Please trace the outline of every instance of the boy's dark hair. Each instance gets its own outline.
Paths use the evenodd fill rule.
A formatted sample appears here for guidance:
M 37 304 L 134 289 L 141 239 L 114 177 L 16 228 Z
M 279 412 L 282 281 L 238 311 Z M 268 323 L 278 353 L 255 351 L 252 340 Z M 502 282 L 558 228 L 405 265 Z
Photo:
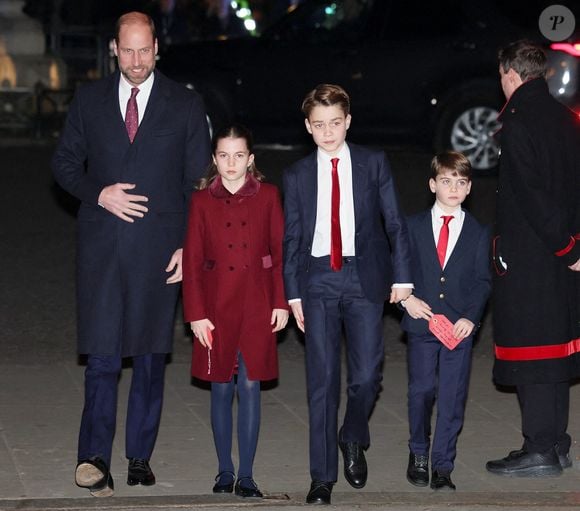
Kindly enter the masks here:
M 453 176 L 459 176 L 471 180 L 472 174 L 472 169 L 471 164 L 468 158 L 460 152 L 450 151 L 445 151 L 434 156 L 431 162 L 431 178 L 435 180 L 438 175 L 447 171 L 451 172 Z
M 118 19 L 115 26 L 115 35 L 114 39 L 118 45 L 119 39 L 119 35 L 121 26 L 123 25 L 140 24 L 138 23 L 144 24 L 149 26 L 152 34 L 153 40 L 156 40 L 156 31 L 154 23 L 151 17 L 144 13 L 136 11 L 132 11 L 122 15 Z
M 545 78 L 547 71 L 547 59 L 545 54 L 541 47 L 531 41 L 525 40 L 520 40 L 509 44 L 498 51 L 498 59 L 504 73 L 508 72 L 510 68 L 514 70 L 524 82 L 537 78 Z
M 317 106 L 337 106 L 341 108 L 345 116 L 346 117 L 350 112 L 350 99 L 348 94 L 343 88 L 338 85 L 330 84 L 319 84 L 305 96 L 302 104 L 301 109 L 306 118 L 309 118 L 312 109 Z
M 241 124 L 232 124 L 221 128 L 215 132 L 212 141 L 212 155 L 215 155 L 218 143 L 221 139 L 228 138 L 240 138 L 245 140 L 249 154 L 253 154 L 253 137 L 251 131 Z M 219 175 L 216 164 L 212 160 L 209 165 L 206 177 L 202 178 L 196 186 L 197 189 L 203 189 L 210 185 Z M 252 174 L 258 181 L 263 181 L 266 177 L 258 170 L 254 160 L 248 168 L 248 173 Z

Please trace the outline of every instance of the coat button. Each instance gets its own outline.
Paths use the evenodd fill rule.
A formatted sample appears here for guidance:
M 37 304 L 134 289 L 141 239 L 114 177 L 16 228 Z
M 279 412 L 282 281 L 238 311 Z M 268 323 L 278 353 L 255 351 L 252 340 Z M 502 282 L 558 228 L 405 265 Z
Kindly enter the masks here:
M 245 226 L 246 224 L 245 220 L 244 222 L 243 220 L 241 223 L 242 226 Z
M 231 226 L 231 222 L 227 222 L 226 225 L 226 227 L 230 227 Z
M 440 279 L 440 282 L 444 283 L 446 280 L 444 276 L 443 275 Z
M 230 271 L 234 271 L 234 267 L 232 266 L 230 266 L 229 269 Z
M 440 293 L 442 294 L 439 294 L 439 298 L 442 299 L 446 298 L 445 297 L 444 293 Z
M 228 199 L 224 202 L 226 202 L 226 204 L 230 204 L 230 200 Z
M 247 248 L 247 243 L 243 243 L 242 246 L 243 248 Z
M 233 248 L 233 244 L 229 243 L 231 244 L 228 244 L 228 248 L 231 248 L 229 249 Z

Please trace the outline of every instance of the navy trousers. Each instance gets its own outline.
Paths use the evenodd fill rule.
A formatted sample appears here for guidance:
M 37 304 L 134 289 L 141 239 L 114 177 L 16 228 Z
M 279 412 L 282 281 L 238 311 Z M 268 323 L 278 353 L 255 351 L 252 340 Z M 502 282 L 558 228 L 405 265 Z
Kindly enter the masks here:
M 415 454 L 429 456 L 431 431 L 431 419 L 434 404 L 437 400 L 437 413 L 436 426 L 431 451 L 431 465 L 433 469 L 443 473 L 451 473 L 454 467 L 457 439 L 463 423 L 471 363 L 472 337 L 465 338 L 454 350 L 450 350 L 431 334 L 418 335 L 409 333 L 407 350 L 408 364 L 408 406 L 410 433 L 409 449 Z
M 89 355 L 85 375 L 85 400 L 80 429 L 78 449 L 78 462 L 95 456 L 101 457 L 110 468 L 113 438 L 115 434 L 119 375 L 121 371 L 122 361 L 121 356 L 97 355 Z M 133 371 L 127 409 L 126 430 L 126 458 L 137 458 L 149 460 L 153 450 L 159 427 L 162 405 L 166 354 L 148 354 L 132 357 Z
M 383 303 L 370 302 L 363 294 L 357 273 L 354 259 L 345 258 L 342 270 L 337 272 L 331 271 L 329 257 L 311 259 L 306 294 L 303 301 L 305 326 L 307 390 L 309 410 L 310 455 L 310 470 L 312 481 L 336 482 L 338 472 L 338 436 L 337 427 L 340 396 L 340 375 L 341 333 L 344 324 L 346 338 L 347 374 L 347 404 L 342 430 L 342 440 L 346 442 L 357 442 L 366 448 L 370 443 L 368 420 L 376 399 L 382 376 L 382 366 L 384 355 L 382 324 Z

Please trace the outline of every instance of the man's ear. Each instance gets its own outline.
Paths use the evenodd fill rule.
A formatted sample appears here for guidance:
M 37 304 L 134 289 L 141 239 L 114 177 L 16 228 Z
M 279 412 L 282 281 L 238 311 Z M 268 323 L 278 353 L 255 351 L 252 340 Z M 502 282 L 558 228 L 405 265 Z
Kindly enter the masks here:
M 346 117 L 345 121 L 346 129 L 348 130 L 350 126 L 352 117 L 351 116 L 349 113 Z
M 158 42 L 157 37 L 154 42 L 154 50 L 156 56 L 158 53 Z
M 113 39 L 113 47 L 114 55 L 118 57 L 118 50 L 117 43 L 115 39 Z
M 311 133 L 312 135 L 312 129 L 309 121 L 306 117 L 305 121 L 305 125 L 306 129 L 310 135 Z

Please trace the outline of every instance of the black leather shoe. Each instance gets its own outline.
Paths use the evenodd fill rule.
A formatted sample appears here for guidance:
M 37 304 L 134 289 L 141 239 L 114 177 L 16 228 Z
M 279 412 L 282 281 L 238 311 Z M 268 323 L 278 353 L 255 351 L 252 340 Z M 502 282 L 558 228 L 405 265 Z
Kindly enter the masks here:
M 342 442 L 342 427 L 339 433 L 339 445 L 343 455 L 344 461 L 344 475 L 349 484 L 353 487 L 357 489 L 363 488 L 366 485 L 368 472 L 364 451 L 361 445 L 356 442 Z
M 441 473 L 436 470 L 433 470 L 430 485 L 431 489 L 436 490 L 456 490 L 456 487 L 451 480 L 450 474 L 446 473 Z
M 569 452 L 570 451 L 562 451 L 559 445 L 557 443 L 556 445 L 556 451 L 558 455 L 559 462 L 562 468 L 565 469 L 572 467 L 573 463 L 570 457 Z
M 154 475 L 147 460 L 135 458 L 130 458 L 128 466 L 128 471 L 127 484 L 131 486 L 139 484 L 146 486 L 150 486 L 155 484 L 156 480 Z
M 79 461 L 75 471 L 75 482 L 80 487 L 88 488 L 91 494 L 96 497 L 105 497 L 112 496 L 114 492 L 114 483 L 108 467 L 104 461 L 99 457 L 93 457 L 89 459 Z
M 244 477 L 237 480 L 235 486 L 235 495 L 246 498 L 262 498 L 263 496 L 262 492 L 259 490 L 257 485 L 254 480 L 250 477 Z
M 234 489 L 235 474 L 229 471 L 225 471 L 218 474 L 215 479 L 215 484 L 213 487 L 213 493 L 232 493 Z
M 306 498 L 306 504 L 323 505 L 331 505 L 331 496 L 333 485 L 334 484 L 330 482 L 316 481 L 312 481 L 310 489 Z
M 407 473 L 407 479 L 413 486 L 423 487 L 429 485 L 428 459 L 428 455 L 416 455 L 410 452 Z
M 522 477 L 535 477 L 556 476 L 562 474 L 562 467 L 555 449 L 554 448 L 542 453 L 529 453 L 522 449 L 511 452 L 504 458 L 487 462 L 486 469 L 490 472 L 498 475 Z

